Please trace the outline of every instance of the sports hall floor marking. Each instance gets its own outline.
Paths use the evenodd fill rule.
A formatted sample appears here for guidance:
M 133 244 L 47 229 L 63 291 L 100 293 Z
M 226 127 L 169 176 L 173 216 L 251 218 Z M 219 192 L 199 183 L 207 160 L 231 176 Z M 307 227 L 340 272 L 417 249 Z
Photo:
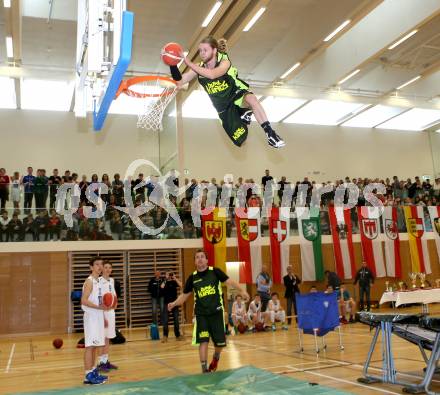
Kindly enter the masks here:
M 312 371 L 304 371 L 303 373 L 312 375 L 325 378 L 347 384 L 354 385 L 360 387 L 365 388 L 371 391 L 375 391 L 384 393 L 389 394 L 397 395 L 401 395 L 401 393 L 399 392 L 395 392 L 384 389 L 366 385 L 353 381 L 339 378 Z M 299 372 L 297 369 L 292 366 L 287 365 L 287 367 L 293 370 L 297 370 L 297 372 Z
M 7 373 L 9 372 L 12 361 L 13 356 L 15 351 L 15 343 L 13 343 L 7 364 L 5 369 L 5 373 Z

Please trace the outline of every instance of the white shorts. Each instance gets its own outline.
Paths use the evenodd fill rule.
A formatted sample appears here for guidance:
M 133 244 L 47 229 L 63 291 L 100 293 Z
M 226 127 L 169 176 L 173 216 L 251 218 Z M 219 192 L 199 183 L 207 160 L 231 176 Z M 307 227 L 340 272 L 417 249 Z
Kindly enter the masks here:
M 97 347 L 105 345 L 104 322 L 104 316 L 103 311 L 98 310 L 95 312 L 84 312 L 84 317 L 83 319 L 84 327 L 85 347 Z
M 253 312 L 248 312 L 248 317 L 249 321 L 253 321 L 254 316 L 256 316 L 257 321 L 262 322 L 264 321 L 264 318 L 262 313 L 260 312 L 255 313 Z
M 246 315 L 240 315 L 232 314 L 232 319 L 238 321 L 236 322 L 240 322 L 244 324 L 247 324 L 247 319 Z
M 105 338 L 111 339 L 115 337 L 116 337 L 115 326 L 115 310 L 110 310 L 108 311 L 104 311 L 104 317 L 107 321 L 108 322 L 108 326 L 104 329 Z
M 269 311 L 270 317 L 271 322 L 280 321 L 284 323 L 285 319 L 285 314 L 284 310 L 281 310 L 276 312 L 274 311 Z

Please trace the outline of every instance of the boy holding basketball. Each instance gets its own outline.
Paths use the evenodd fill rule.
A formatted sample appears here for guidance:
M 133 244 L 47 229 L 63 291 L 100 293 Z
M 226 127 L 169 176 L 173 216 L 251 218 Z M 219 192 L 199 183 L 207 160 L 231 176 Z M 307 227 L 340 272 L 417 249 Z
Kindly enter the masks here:
M 183 292 L 174 302 L 168 304 L 168 310 L 170 311 L 177 306 L 181 305 L 188 299 L 192 292 L 194 292 L 196 321 L 193 331 L 193 345 L 199 345 L 199 352 L 201 367 L 203 373 L 212 372 L 216 371 L 222 348 L 226 346 L 225 326 L 224 317 L 224 309 L 222 295 L 222 283 L 234 288 L 243 296 L 245 300 L 248 299 L 248 293 L 241 288 L 237 282 L 231 279 L 221 269 L 208 266 L 208 262 L 206 254 L 203 250 L 198 250 L 195 255 L 195 263 L 196 269 L 187 279 Z M 208 343 L 211 337 L 215 347 L 213 358 L 209 366 L 207 365 Z
M 243 301 L 241 295 L 236 295 L 235 300 L 232 307 L 232 313 L 231 315 L 234 326 L 235 331 L 237 332 L 237 329 L 240 323 L 244 325 L 247 325 L 246 305 Z
M 105 345 L 100 351 L 98 368 L 100 371 L 107 372 L 113 369 L 117 369 L 116 365 L 110 363 L 109 359 L 108 359 L 110 339 L 116 337 L 115 326 L 115 310 L 117 307 L 117 298 L 115 289 L 114 280 L 111 276 L 112 272 L 112 263 L 106 260 L 104 260 L 103 269 L 101 280 L 103 292 L 103 296 L 108 293 L 112 294 L 115 302 L 108 311 L 104 311 L 104 321 Z
M 247 138 L 252 112 L 266 134 L 268 144 L 273 148 L 282 148 L 286 144 L 282 139 L 272 128 L 264 109 L 258 99 L 249 89 L 249 85 L 238 77 L 238 71 L 231 63 L 227 54 L 226 39 L 217 40 L 210 35 L 202 40 L 199 46 L 199 54 L 202 61 L 199 65 L 193 63 L 182 53 L 183 60 L 190 70 L 181 76 L 177 66 L 170 66 L 173 79 L 177 81 L 178 89 L 197 77 L 199 82 L 210 97 L 213 105 L 217 111 L 223 127 L 229 137 L 235 145 L 240 147 Z M 167 52 L 167 45 L 163 51 Z
M 104 311 L 110 310 L 102 304 L 103 292 L 103 287 L 100 276 L 103 269 L 103 259 L 97 256 L 90 259 L 89 264 L 91 273 L 84 283 L 82 289 L 81 306 L 84 313 L 84 319 L 83 317 L 85 344 L 84 363 L 85 373 L 84 384 L 96 385 L 104 383 L 108 377 L 100 375 L 95 365 L 95 361 L 96 353 L 100 353 L 101 349 L 105 344 L 104 321 Z

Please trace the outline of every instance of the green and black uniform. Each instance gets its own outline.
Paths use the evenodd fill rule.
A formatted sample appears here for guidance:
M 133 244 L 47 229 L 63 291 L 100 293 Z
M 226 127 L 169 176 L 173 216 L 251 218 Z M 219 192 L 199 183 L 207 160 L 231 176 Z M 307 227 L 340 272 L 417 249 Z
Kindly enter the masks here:
M 187 280 L 183 292 L 186 294 L 194 291 L 196 323 L 193 332 L 193 345 L 199 344 L 204 342 L 208 342 L 211 336 L 215 346 L 220 347 L 226 346 L 224 315 L 224 309 L 222 297 L 222 282 L 225 282 L 229 277 L 224 272 L 217 268 L 209 267 L 204 272 L 194 271 Z
M 203 87 L 211 99 L 214 106 L 217 111 L 223 127 L 226 132 L 235 145 L 240 146 L 246 140 L 248 132 L 247 124 L 243 121 L 241 117 L 247 109 L 243 109 L 242 106 L 245 95 L 250 93 L 248 84 L 238 78 L 238 72 L 236 68 L 231 65 L 226 73 L 220 77 L 215 79 L 211 79 L 198 75 L 199 82 Z M 217 52 L 217 59 L 215 67 L 218 67 L 223 60 L 229 60 L 228 54 Z M 199 64 L 202 67 L 207 67 L 203 62 Z

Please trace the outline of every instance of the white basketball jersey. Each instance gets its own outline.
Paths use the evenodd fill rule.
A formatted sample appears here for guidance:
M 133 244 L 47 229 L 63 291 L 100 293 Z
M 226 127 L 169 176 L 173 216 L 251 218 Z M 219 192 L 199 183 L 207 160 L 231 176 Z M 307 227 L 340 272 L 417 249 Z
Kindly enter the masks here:
M 236 314 L 240 315 L 244 315 L 246 311 L 246 307 L 244 303 L 242 302 L 239 306 L 238 302 L 234 302 L 233 307 L 233 312 L 234 310 Z
M 114 279 L 110 277 L 108 280 L 103 277 L 101 277 L 102 291 L 104 296 L 105 293 L 111 293 L 115 295 L 116 295 L 116 293 L 114 285 Z
M 91 274 L 86 281 L 92 280 L 92 291 L 89 296 L 88 300 L 96 305 L 102 305 L 102 298 L 104 293 L 102 287 L 102 278 L 100 277 L 96 280 Z M 101 311 L 84 305 L 82 305 L 82 310 L 85 311 L 93 313 L 94 312 L 99 312 Z M 83 293 L 84 291 L 84 284 L 83 286 Z
M 279 300 L 275 301 L 271 300 L 269 303 L 270 307 L 269 305 L 270 310 L 272 310 L 276 312 L 278 312 L 281 308 L 280 302 Z
M 256 301 L 252 301 L 249 306 L 249 311 L 253 313 L 255 313 L 260 312 L 261 308 L 261 302 L 259 303 L 254 302 Z

